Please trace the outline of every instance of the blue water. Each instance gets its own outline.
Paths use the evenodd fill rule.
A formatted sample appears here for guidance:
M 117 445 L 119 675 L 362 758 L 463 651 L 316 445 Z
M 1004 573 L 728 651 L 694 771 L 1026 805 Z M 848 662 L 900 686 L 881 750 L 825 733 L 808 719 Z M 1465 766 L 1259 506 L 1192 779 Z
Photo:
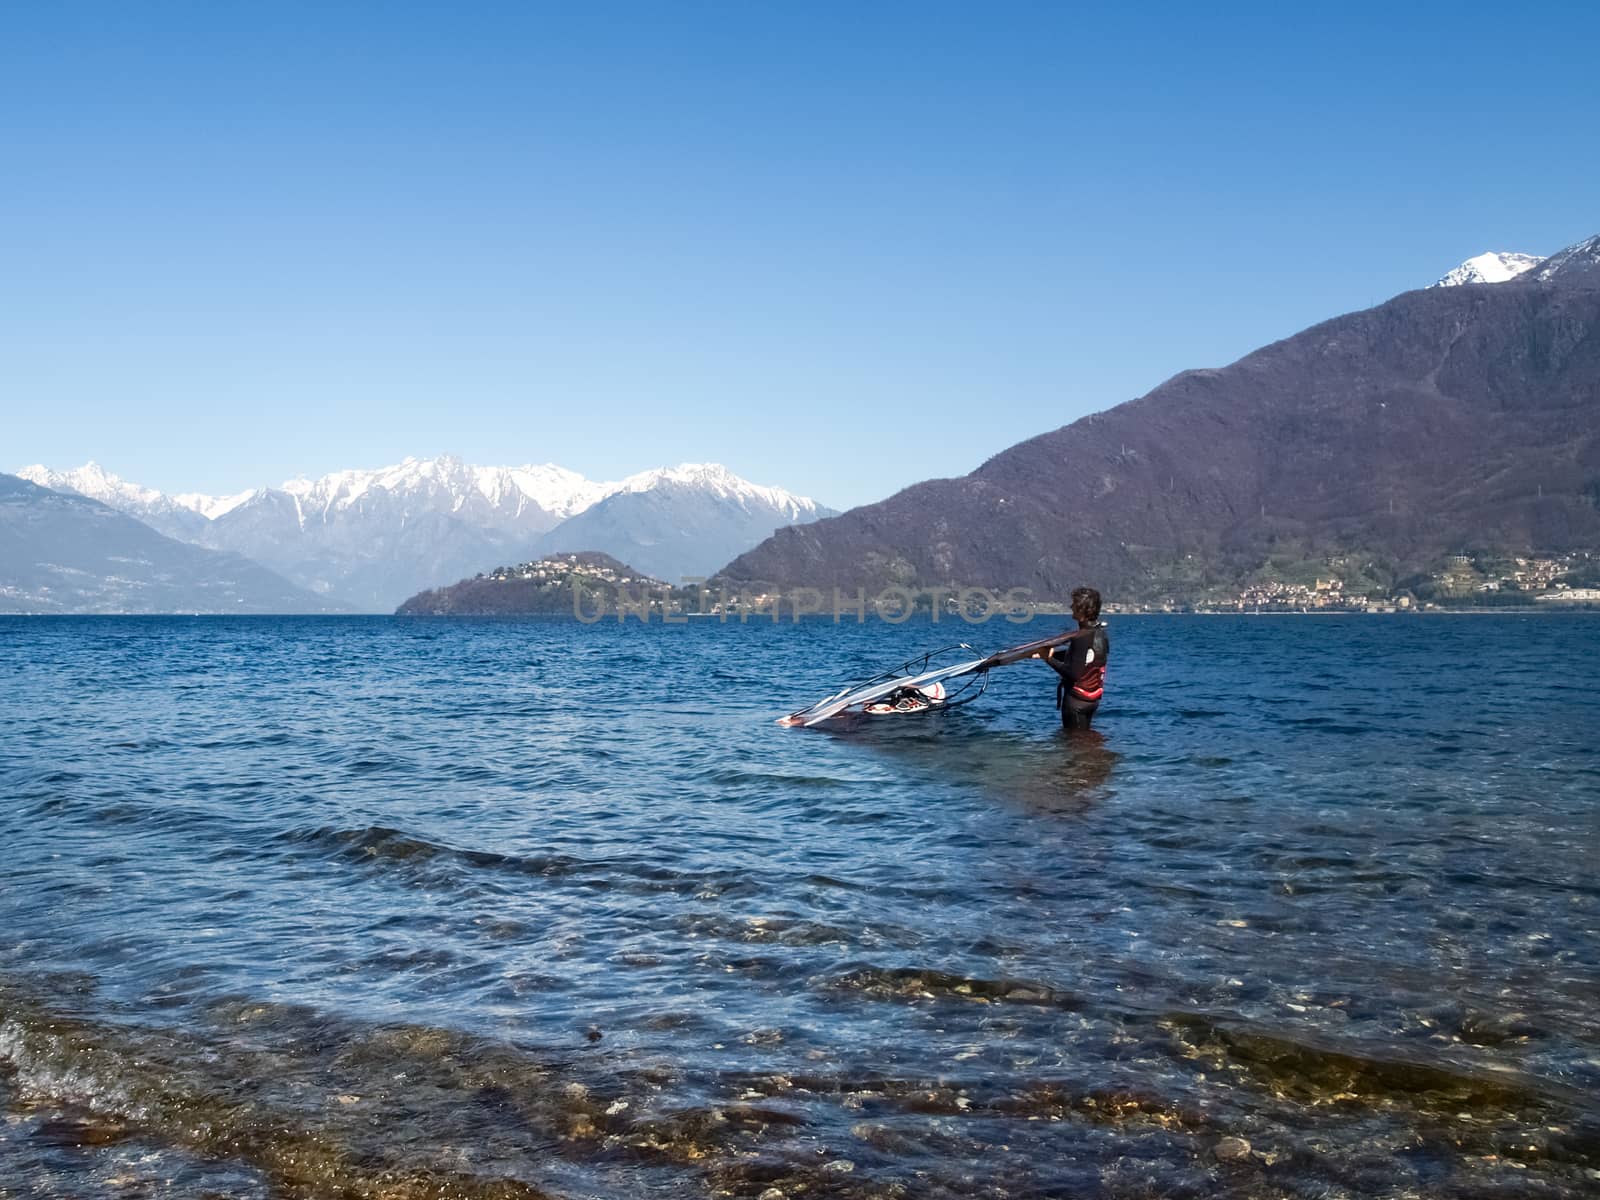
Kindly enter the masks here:
M 1053 711 L 1054 676 L 1035 662 L 1004 669 L 970 708 L 840 733 L 781 730 L 772 721 L 846 678 L 958 639 L 988 650 L 1048 633 L 1052 625 L 584 625 L 556 620 L 90 618 L 0 620 L 0 1196 L 860 1196 L 1572 1196 L 1600 1194 L 1600 616 L 1119 618 L 1106 699 L 1092 734 L 1063 734 Z

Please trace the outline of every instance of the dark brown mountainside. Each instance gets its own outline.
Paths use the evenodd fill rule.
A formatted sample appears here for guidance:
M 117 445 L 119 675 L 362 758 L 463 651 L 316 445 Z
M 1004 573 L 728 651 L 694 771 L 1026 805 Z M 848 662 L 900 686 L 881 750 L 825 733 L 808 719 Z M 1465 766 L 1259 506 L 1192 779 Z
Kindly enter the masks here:
M 1144 397 L 1016 445 L 963 478 L 926 482 L 833 519 L 783 530 L 724 569 L 729 581 L 873 589 L 887 585 L 1028 587 L 1041 597 L 1059 597 L 1086 581 L 1127 597 L 1165 592 L 1178 577 L 1218 584 L 1244 578 L 1287 545 L 1311 557 L 1359 553 L 1391 577 L 1426 568 L 1442 554 L 1466 550 L 1509 553 L 1600 547 L 1600 297 L 1593 273 L 1568 279 L 1438 288 L 1407 293 L 1373 309 L 1330 320 L 1221 369 L 1184 372 Z

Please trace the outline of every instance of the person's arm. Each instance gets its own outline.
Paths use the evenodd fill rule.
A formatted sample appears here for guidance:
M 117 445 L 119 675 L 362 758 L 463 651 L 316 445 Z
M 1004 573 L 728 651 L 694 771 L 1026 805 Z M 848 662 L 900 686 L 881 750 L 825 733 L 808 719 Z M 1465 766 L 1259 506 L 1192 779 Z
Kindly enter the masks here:
M 1042 660 L 1064 679 L 1072 681 L 1073 677 L 1067 664 L 1055 658 L 1053 648 L 1039 652 L 1038 657 Z

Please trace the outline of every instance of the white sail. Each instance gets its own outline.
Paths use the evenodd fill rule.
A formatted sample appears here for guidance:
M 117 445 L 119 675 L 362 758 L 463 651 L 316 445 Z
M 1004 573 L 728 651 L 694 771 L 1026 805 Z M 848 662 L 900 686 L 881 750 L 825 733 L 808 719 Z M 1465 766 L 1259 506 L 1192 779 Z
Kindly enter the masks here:
M 868 703 L 902 687 L 920 688 L 926 685 L 974 672 L 982 666 L 985 660 L 978 659 L 929 671 L 913 677 L 898 676 L 839 694 L 794 716 L 804 718 L 799 723 L 807 728 L 830 718 L 854 706 Z

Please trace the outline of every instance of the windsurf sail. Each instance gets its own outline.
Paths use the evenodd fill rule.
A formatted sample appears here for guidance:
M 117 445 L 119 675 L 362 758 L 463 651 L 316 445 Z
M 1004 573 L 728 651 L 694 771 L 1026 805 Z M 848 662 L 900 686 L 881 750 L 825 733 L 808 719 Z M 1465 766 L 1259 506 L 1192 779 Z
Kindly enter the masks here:
M 778 719 L 779 724 L 792 727 L 811 727 L 856 709 L 863 709 L 900 689 L 933 690 L 935 686 L 965 676 L 983 676 L 992 668 L 1022 661 L 1046 650 L 1055 648 L 1090 631 L 1081 629 L 1069 631 L 999 651 L 986 657 L 960 661 L 949 665 L 932 667 L 933 660 L 952 651 L 972 651 L 972 646 L 961 643 L 935 650 L 868 679 L 847 685 L 817 703 Z M 937 707 L 953 707 L 956 702 L 953 696 L 937 698 Z M 916 711 L 923 711 L 933 706 L 924 706 Z
M 813 706 L 782 719 L 782 723 L 810 727 L 854 707 L 868 704 L 902 687 L 920 690 L 936 683 L 973 673 L 977 670 L 982 660 L 972 660 L 910 676 L 897 674 L 887 679 L 880 679 L 837 694 Z

